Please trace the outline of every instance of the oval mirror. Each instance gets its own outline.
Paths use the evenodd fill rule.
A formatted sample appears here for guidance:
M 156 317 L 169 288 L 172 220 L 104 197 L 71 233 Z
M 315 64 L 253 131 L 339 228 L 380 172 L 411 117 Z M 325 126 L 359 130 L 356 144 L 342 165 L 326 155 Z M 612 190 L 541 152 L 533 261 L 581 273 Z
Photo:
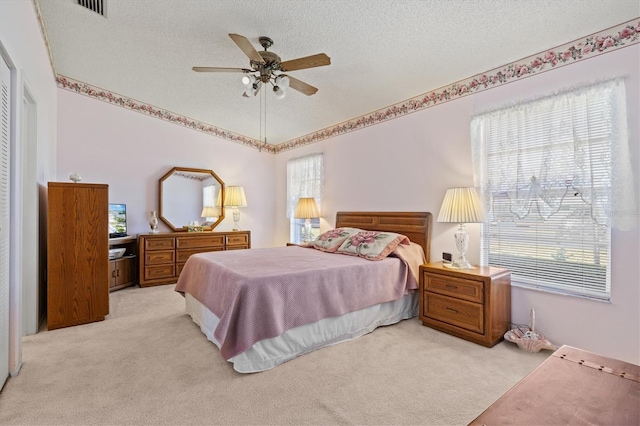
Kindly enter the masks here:
M 206 230 L 213 230 L 224 218 L 224 210 L 221 206 L 220 200 L 224 199 L 224 193 L 225 187 L 224 183 L 212 170 L 174 167 L 159 180 L 159 203 L 158 212 L 161 220 L 174 231 L 186 231 L 188 226 L 196 223 Z

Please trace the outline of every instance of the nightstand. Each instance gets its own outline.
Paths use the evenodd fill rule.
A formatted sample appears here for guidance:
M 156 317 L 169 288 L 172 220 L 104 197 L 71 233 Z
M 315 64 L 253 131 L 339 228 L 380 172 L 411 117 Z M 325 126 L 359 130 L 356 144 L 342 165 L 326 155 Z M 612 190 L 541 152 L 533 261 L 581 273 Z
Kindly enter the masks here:
M 287 241 L 286 246 L 301 246 L 301 244 L 297 243 L 288 242 Z
M 419 317 L 424 325 L 490 348 L 501 341 L 511 322 L 511 274 L 509 270 L 495 267 L 478 267 L 466 270 L 452 269 L 443 266 L 442 262 L 421 265 L 419 277 Z

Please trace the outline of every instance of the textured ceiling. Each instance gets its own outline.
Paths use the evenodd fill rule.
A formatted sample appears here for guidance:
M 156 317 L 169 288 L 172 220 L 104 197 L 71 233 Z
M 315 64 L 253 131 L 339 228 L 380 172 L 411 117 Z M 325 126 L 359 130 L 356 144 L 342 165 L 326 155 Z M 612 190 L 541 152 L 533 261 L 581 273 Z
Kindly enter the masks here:
M 291 89 L 285 99 L 277 100 L 272 92 L 267 93 L 266 133 L 270 144 L 278 144 L 373 111 L 638 17 L 640 13 L 640 0 L 269 0 L 105 0 L 106 17 L 102 17 L 78 5 L 76 0 L 37 0 L 58 74 L 200 121 L 262 141 L 260 98 L 242 98 L 241 73 L 195 73 L 191 66 L 249 67 L 248 59 L 229 37 L 229 32 L 245 35 L 259 51 L 258 36 L 268 36 L 275 42 L 269 50 L 279 54 L 283 61 L 323 52 L 331 58 L 330 66 L 290 72 L 293 76 L 320 89 L 315 95 L 309 97 Z

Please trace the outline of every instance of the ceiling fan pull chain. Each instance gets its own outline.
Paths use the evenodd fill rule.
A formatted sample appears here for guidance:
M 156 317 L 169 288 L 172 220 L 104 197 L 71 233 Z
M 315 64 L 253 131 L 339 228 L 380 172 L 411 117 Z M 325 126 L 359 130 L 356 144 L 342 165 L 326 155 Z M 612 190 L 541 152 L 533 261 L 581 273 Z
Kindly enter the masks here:
M 266 89 L 264 92 L 264 143 L 262 146 L 263 149 L 266 146 L 267 142 L 267 98 Z
M 260 114 L 259 121 L 260 125 L 259 132 L 259 141 L 262 140 L 262 132 L 263 126 L 262 122 L 263 114 L 262 112 L 263 108 L 262 99 L 264 96 L 263 90 L 260 94 L 260 102 L 259 106 Z M 259 152 L 261 152 L 262 148 L 262 146 L 259 147 Z

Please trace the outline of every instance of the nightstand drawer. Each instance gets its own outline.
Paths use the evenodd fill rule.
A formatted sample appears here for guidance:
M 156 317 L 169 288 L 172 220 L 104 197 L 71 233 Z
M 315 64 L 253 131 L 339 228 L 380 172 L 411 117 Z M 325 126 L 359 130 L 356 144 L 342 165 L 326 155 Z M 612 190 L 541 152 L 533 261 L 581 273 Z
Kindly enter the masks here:
M 484 333 L 484 324 L 483 305 L 482 305 L 429 292 L 424 292 L 424 316 L 478 333 Z
M 474 302 L 481 303 L 483 302 L 483 284 L 481 281 L 477 281 L 452 277 L 446 276 L 441 276 L 424 273 L 425 290 Z

